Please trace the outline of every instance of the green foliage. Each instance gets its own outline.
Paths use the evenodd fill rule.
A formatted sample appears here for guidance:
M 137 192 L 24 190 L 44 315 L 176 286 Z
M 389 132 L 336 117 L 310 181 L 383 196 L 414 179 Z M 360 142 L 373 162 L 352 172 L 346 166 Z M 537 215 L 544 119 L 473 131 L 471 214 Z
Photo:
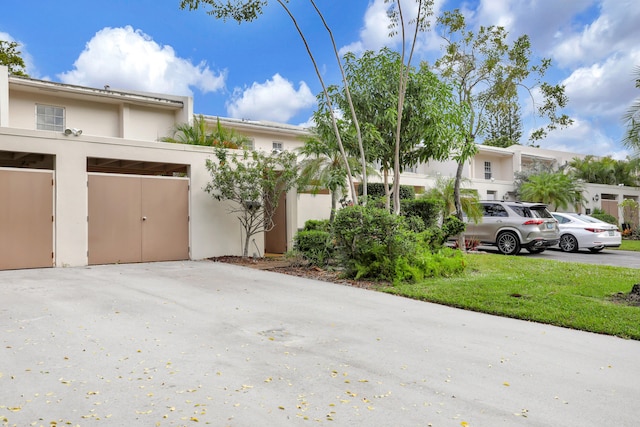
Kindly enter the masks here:
M 637 171 L 640 166 L 640 160 L 636 159 L 616 160 L 609 156 L 598 158 L 592 155 L 588 155 L 583 158 L 573 158 L 569 164 L 570 170 L 573 176 L 586 182 L 599 184 L 612 185 L 639 186 L 640 182 Z
M 246 147 L 250 143 L 250 138 L 238 133 L 233 129 L 228 129 L 222 126 L 218 117 L 215 129 L 210 130 L 204 115 L 194 117 L 193 124 L 185 123 L 176 124 L 172 130 L 172 136 L 159 139 L 165 142 L 205 146 L 220 147 L 232 149 L 237 149 Z
M 333 247 L 331 243 L 331 234 L 327 231 L 316 229 L 298 231 L 294 238 L 294 249 L 301 253 L 304 258 L 312 265 L 323 266 L 327 264 L 333 253 Z
M 454 215 L 450 215 L 444 219 L 441 226 L 434 225 L 419 233 L 418 240 L 425 244 L 433 250 L 439 249 L 452 237 L 458 235 L 464 231 L 466 226 L 464 222 L 460 220 Z
M 395 283 L 416 283 L 428 278 L 433 278 L 450 277 L 458 275 L 465 271 L 466 265 L 464 254 L 460 251 L 445 247 L 439 249 L 434 251 L 430 248 L 426 247 L 420 247 L 418 251 L 408 258 L 402 257 L 396 261 Z
M 602 221 L 615 225 L 619 225 L 617 220 L 614 216 L 607 213 L 604 210 L 597 208 L 589 215 L 591 216 Z
M 458 132 L 466 108 L 457 104 L 451 87 L 445 84 L 431 71 L 425 62 L 418 68 L 404 66 L 400 53 L 385 48 L 377 52 L 367 51 L 359 57 L 351 53 L 345 55 L 345 72 L 353 107 L 359 120 L 365 144 L 364 148 L 367 161 L 380 163 L 385 183 L 389 181 L 390 172 L 398 175 L 392 182 L 399 184 L 399 173 L 406 168 L 432 159 L 439 160 L 446 159 L 460 136 Z M 349 98 L 344 87 L 331 86 L 328 91 L 332 104 L 344 111 L 350 111 Z M 401 91 L 398 78 L 404 68 L 407 78 L 401 113 L 398 107 Z M 325 99 L 319 98 L 319 111 L 325 115 L 330 112 Z M 400 150 L 396 151 L 397 136 Z
M 3 40 L 0 40 L 0 64 L 8 67 L 9 74 L 28 77 L 25 71 L 26 66 L 19 50 L 18 49 L 20 45 L 16 42 L 11 42 Z
M 623 119 L 625 130 L 623 139 L 623 143 L 626 147 L 634 149 L 637 158 L 640 151 L 640 97 L 637 97 L 628 109 L 623 116 Z M 636 76 L 635 85 L 637 89 L 640 89 L 640 66 L 636 66 L 634 72 Z
M 560 172 L 551 173 L 547 172 L 543 172 L 536 175 L 530 175 L 524 183 L 520 186 L 519 195 L 522 200 L 530 202 L 538 202 L 547 204 L 555 208 L 565 209 L 570 206 L 576 206 L 584 203 L 583 188 L 583 184 L 571 176 Z
M 442 200 L 435 198 L 422 198 L 403 199 L 401 202 L 401 214 L 408 218 L 416 217 L 421 219 L 425 227 L 432 227 L 436 225 L 440 218 L 442 209 L 444 204 Z
M 368 191 L 368 196 L 372 198 L 384 198 L 385 196 L 384 183 L 369 183 L 367 191 Z M 413 186 L 401 185 L 400 188 L 400 200 L 415 199 L 415 190 Z M 363 195 L 362 187 L 358 187 L 358 195 L 361 196 Z M 389 186 L 390 190 L 391 188 L 390 184 Z
M 386 210 L 367 206 L 350 206 L 339 210 L 333 224 L 333 235 L 336 243 L 336 257 L 339 263 L 344 269 L 347 277 L 364 278 L 371 278 L 392 281 L 394 277 L 394 267 L 396 259 L 413 251 L 415 244 L 415 234 L 407 230 L 404 224 L 404 218 L 392 214 Z
M 331 226 L 331 224 L 329 220 L 316 220 L 310 219 L 305 222 L 304 226 L 303 231 L 307 231 L 318 230 L 323 231 L 330 232 Z
M 217 161 L 207 160 L 206 166 L 210 173 L 212 180 L 205 186 L 205 191 L 218 201 L 227 201 L 227 208 L 228 212 L 237 216 L 245 233 L 243 256 L 247 257 L 250 238 L 257 233 L 271 230 L 274 226 L 273 217 L 278 205 L 279 198 L 282 192 L 287 192 L 297 184 L 296 154 L 286 151 L 275 154 L 267 154 L 256 151 L 230 151 L 224 148 L 214 148 Z
M 427 191 L 422 197 L 441 200 L 443 204 L 442 209 L 443 216 L 447 216 L 456 212 L 455 203 L 455 178 L 438 177 L 435 186 Z M 466 217 L 475 222 L 479 222 L 482 217 L 482 211 L 477 190 L 469 188 L 459 188 L 460 200 L 462 211 Z M 465 178 L 461 178 L 459 182 L 463 185 L 471 181 Z
M 397 283 L 408 280 L 414 281 L 429 277 L 437 277 L 457 274 L 463 270 L 465 265 L 461 253 L 441 246 L 451 233 L 460 233 L 460 224 L 464 229 L 464 224 L 455 217 L 446 219 L 442 227 L 435 225 L 418 234 L 409 229 L 413 221 L 422 220 L 417 216 L 411 216 L 409 220 L 393 215 L 386 210 L 369 206 L 354 206 L 345 208 L 339 211 L 333 224 L 333 234 L 336 244 L 336 257 L 348 277 L 369 278 Z

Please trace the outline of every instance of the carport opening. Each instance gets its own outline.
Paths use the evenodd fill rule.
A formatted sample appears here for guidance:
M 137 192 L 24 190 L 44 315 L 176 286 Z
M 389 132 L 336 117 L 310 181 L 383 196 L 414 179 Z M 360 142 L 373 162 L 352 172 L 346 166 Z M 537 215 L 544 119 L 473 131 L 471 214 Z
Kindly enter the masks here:
M 44 170 L 54 170 L 54 162 L 55 156 L 50 154 L 10 151 L 4 151 L 0 150 L 0 167 L 15 168 L 41 169 Z
M 161 176 L 184 177 L 188 176 L 188 165 L 147 161 L 89 157 L 87 160 L 87 172 L 144 175 Z

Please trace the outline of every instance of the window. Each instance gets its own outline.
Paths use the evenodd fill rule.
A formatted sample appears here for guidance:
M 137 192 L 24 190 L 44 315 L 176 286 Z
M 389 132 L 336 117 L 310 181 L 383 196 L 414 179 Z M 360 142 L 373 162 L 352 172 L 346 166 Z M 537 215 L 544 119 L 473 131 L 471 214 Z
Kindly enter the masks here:
M 484 178 L 488 180 L 492 178 L 491 163 L 486 161 L 484 163 Z
M 245 148 L 247 148 L 249 150 L 255 150 L 255 139 L 251 138 L 245 143 Z
M 282 151 L 283 149 L 283 144 L 282 142 L 274 141 L 272 144 L 272 150 L 277 151 Z
M 483 207 L 484 211 L 483 216 L 488 217 L 508 217 L 508 214 L 505 208 L 499 204 L 483 204 Z
M 49 130 L 63 132 L 65 128 L 65 110 L 63 107 L 59 107 L 47 105 L 36 105 L 36 129 L 41 130 Z

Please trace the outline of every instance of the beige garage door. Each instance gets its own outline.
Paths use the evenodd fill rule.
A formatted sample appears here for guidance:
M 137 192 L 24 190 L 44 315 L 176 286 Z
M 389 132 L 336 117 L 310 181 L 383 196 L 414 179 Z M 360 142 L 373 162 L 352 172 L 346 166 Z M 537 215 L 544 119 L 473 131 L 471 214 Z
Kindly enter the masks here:
M 156 261 L 185 260 L 189 258 L 189 227 L 188 200 L 189 182 L 187 178 L 159 177 L 89 173 L 89 216 L 88 220 L 89 242 L 88 264 L 128 263 Z
M 13 269 L 49 267 L 53 267 L 53 170 L 0 169 L 0 270 Z

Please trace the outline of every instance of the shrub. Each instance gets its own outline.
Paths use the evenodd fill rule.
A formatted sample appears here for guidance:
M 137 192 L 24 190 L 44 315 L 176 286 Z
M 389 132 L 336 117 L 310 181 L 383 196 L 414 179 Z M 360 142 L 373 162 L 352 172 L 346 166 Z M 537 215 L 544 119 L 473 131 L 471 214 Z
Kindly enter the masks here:
M 384 183 L 368 183 L 367 188 L 367 193 L 368 197 L 377 198 L 385 196 Z M 415 199 L 415 191 L 414 186 L 400 185 L 400 199 Z M 358 186 L 358 195 L 361 196 L 363 195 L 363 190 L 362 186 Z M 391 185 L 388 186 L 391 188 Z
M 306 231 L 317 230 L 329 232 L 330 231 L 331 225 L 328 219 L 326 220 L 307 220 L 304 225 L 303 231 Z
M 333 224 L 333 234 L 336 244 L 335 252 L 338 262 L 344 269 L 346 277 L 365 278 L 394 281 L 395 261 L 400 257 L 411 253 L 415 248 L 415 233 L 407 230 L 404 218 L 392 214 L 383 209 L 367 206 L 351 206 L 339 210 Z
M 331 244 L 331 237 L 330 232 L 316 229 L 299 231 L 294 238 L 294 249 L 300 253 L 310 264 L 314 265 L 323 266 L 327 264 L 332 255 L 333 251 Z
M 396 263 L 395 279 L 394 283 L 405 282 L 413 283 L 421 281 L 427 278 L 450 277 L 462 273 L 466 267 L 466 262 L 462 252 L 448 247 L 443 247 L 435 251 L 428 247 L 422 246 L 420 250 L 408 258 L 403 257 L 398 259 Z
M 409 199 L 401 200 L 401 214 L 409 218 L 410 217 L 415 216 L 421 218 L 425 225 L 425 228 L 436 226 L 440 218 L 440 213 L 442 210 L 444 203 L 442 200 L 434 198 L 421 198 L 419 199 Z
M 618 225 L 618 223 L 617 219 L 613 216 L 605 212 L 604 210 L 595 208 L 591 216 L 593 217 L 600 220 L 614 225 Z

